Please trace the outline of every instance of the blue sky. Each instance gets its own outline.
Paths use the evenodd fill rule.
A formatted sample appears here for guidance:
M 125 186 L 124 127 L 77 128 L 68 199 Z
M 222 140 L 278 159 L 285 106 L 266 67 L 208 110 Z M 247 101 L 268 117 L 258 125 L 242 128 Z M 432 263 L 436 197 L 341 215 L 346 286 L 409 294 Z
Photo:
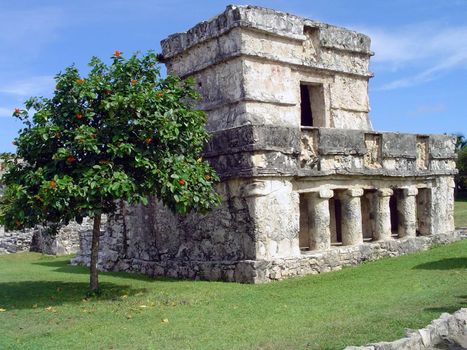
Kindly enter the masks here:
M 467 0 L 300 0 L 281 0 L 259 1 L 250 0 L 248 4 L 263 6 L 354 29 L 372 37 L 372 49 L 375 53 L 370 67 L 376 75 L 370 82 L 371 119 L 376 130 L 427 133 L 462 133 L 467 136 Z M 21 125 L 10 116 L 15 107 L 20 107 L 29 96 L 48 96 L 54 88 L 53 75 L 74 62 L 84 72 L 92 55 L 107 59 L 117 49 L 127 54 L 137 51 L 160 50 L 160 40 L 175 32 L 184 31 L 199 22 L 220 13 L 231 2 L 208 0 L 192 1 L 168 0 L 78 0 L 72 1 L 54 0 L 0 0 L 0 152 L 15 150 L 11 142 Z

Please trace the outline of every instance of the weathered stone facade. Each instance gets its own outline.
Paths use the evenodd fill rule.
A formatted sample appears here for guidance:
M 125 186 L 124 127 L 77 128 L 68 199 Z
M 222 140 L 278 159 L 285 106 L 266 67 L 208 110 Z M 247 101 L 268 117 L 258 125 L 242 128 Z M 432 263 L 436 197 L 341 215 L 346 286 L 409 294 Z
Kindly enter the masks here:
M 73 223 L 61 228 L 57 234 L 52 236 L 45 232 L 43 228 L 38 226 L 33 229 L 29 229 L 20 231 L 9 231 L 5 232 L 4 228 L 0 225 L 0 254 L 14 253 L 28 251 L 39 252 L 51 255 L 65 255 L 77 253 L 80 249 L 80 236 L 89 236 L 93 226 L 86 222 L 81 225 Z
M 207 126 L 213 136 L 203 155 L 212 163 L 223 181 L 216 188 L 225 201 L 209 215 L 191 214 L 183 217 L 172 214 L 153 198 L 149 206 L 121 207 L 119 214 L 109 220 L 109 227 L 102 237 L 100 264 L 103 269 L 137 271 L 153 275 L 246 282 L 261 282 L 334 269 L 383 256 L 393 256 L 426 248 L 435 243 L 449 242 L 461 237 L 454 232 L 453 203 L 455 164 L 454 137 L 442 135 L 418 135 L 374 131 L 369 120 L 368 82 L 372 75 L 369 69 L 370 39 L 362 34 L 288 14 L 251 6 L 228 6 L 224 13 L 183 33 L 173 35 L 162 41 L 163 56 L 169 73 L 193 77 L 203 98 L 199 105 L 208 115 Z M 76 261 L 86 262 L 86 256 L 82 253 Z
M 56 255 L 65 255 L 79 252 L 80 246 L 79 239 L 80 235 L 89 235 L 85 232 L 92 229 L 92 225 L 86 219 L 82 226 L 74 222 L 60 229 L 57 235 L 52 236 L 46 233 L 42 227 L 38 226 L 32 229 L 17 231 L 5 231 L 4 227 L 0 225 L 0 254 L 14 253 L 28 251 L 41 252 L 45 254 Z M 0 179 L 5 170 L 4 164 L 0 159 Z M 3 195 L 4 186 L 0 181 L 0 197 Z

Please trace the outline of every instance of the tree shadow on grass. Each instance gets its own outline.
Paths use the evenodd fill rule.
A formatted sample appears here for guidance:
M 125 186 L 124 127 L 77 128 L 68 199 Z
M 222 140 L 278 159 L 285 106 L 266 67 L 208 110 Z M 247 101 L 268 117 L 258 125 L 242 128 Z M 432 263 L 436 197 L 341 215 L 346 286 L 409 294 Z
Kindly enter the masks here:
M 65 261 L 62 260 L 58 261 L 45 261 L 35 262 L 31 264 L 55 268 L 51 271 L 56 272 L 74 274 L 89 274 L 89 268 L 82 265 L 72 265 Z M 183 280 L 166 277 L 155 277 L 146 275 L 139 273 L 117 272 L 104 272 L 100 271 L 99 275 L 116 277 L 124 279 L 129 279 L 142 281 L 149 282 L 179 282 Z
M 448 259 L 443 259 L 441 260 L 424 263 L 413 267 L 413 269 L 434 270 L 444 270 L 459 269 L 463 269 L 467 268 L 467 258 L 446 258 Z
M 117 300 L 124 295 L 130 296 L 148 291 L 143 288 L 133 288 L 127 285 L 119 285 L 112 283 L 104 282 L 100 282 L 101 294 L 87 299 L 86 294 L 89 290 L 89 284 L 85 282 L 40 281 L 21 281 L 19 282 L 6 282 L 0 283 L 0 308 L 6 309 L 6 311 L 12 310 L 36 308 L 44 308 L 57 306 L 69 303 L 81 303 L 83 299 L 102 300 Z
M 455 297 L 459 299 L 457 300 L 454 305 L 449 305 L 437 307 L 425 308 L 424 311 L 440 313 L 446 313 L 444 312 L 451 313 L 451 314 L 457 311 L 462 308 L 465 308 L 467 305 L 467 295 L 461 295 Z

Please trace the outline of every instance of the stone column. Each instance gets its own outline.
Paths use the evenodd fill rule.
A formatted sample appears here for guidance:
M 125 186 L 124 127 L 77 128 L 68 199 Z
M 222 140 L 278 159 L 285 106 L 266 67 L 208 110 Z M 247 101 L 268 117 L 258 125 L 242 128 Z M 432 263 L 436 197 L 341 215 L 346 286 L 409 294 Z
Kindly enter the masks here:
M 390 202 L 390 198 L 394 190 L 387 188 L 377 190 L 376 208 L 375 213 L 375 226 L 376 224 L 374 240 L 391 240 L 391 223 Z
M 342 207 L 342 241 L 343 245 L 355 245 L 363 242 L 362 222 L 361 205 L 361 200 L 360 198 L 364 193 L 363 189 L 350 189 L 345 191 L 341 197 Z
M 326 250 L 330 248 L 331 244 L 329 199 L 333 197 L 334 194 L 332 190 L 326 189 L 322 189 L 318 192 L 314 192 L 307 195 L 308 201 L 309 234 L 310 240 L 310 250 Z
M 405 237 L 415 237 L 416 235 L 417 211 L 416 196 L 419 190 L 415 187 L 402 188 L 400 197 L 398 199 L 397 205 L 399 217 L 399 225 L 398 229 L 400 238 Z

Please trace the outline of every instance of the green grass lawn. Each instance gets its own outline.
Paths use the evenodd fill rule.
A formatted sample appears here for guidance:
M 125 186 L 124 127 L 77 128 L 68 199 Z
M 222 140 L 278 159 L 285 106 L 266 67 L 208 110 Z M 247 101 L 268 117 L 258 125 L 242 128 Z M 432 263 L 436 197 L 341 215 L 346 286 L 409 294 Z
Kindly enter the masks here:
M 456 227 L 467 227 L 467 198 L 462 198 L 464 199 L 457 199 L 455 203 L 455 221 Z
M 14 254 L 0 257 L 0 349 L 341 349 L 347 345 L 358 345 L 373 341 L 392 340 L 402 337 L 404 328 L 421 328 L 444 312 L 452 312 L 467 304 L 467 240 L 423 252 L 397 258 L 385 259 L 340 271 L 261 285 L 244 285 L 232 283 L 166 280 L 126 274 L 100 274 L 104 295 L 85 299 L 88 277 L 86 268 L 67 266 L 68 257 L 53 257 L 32 253 Z

